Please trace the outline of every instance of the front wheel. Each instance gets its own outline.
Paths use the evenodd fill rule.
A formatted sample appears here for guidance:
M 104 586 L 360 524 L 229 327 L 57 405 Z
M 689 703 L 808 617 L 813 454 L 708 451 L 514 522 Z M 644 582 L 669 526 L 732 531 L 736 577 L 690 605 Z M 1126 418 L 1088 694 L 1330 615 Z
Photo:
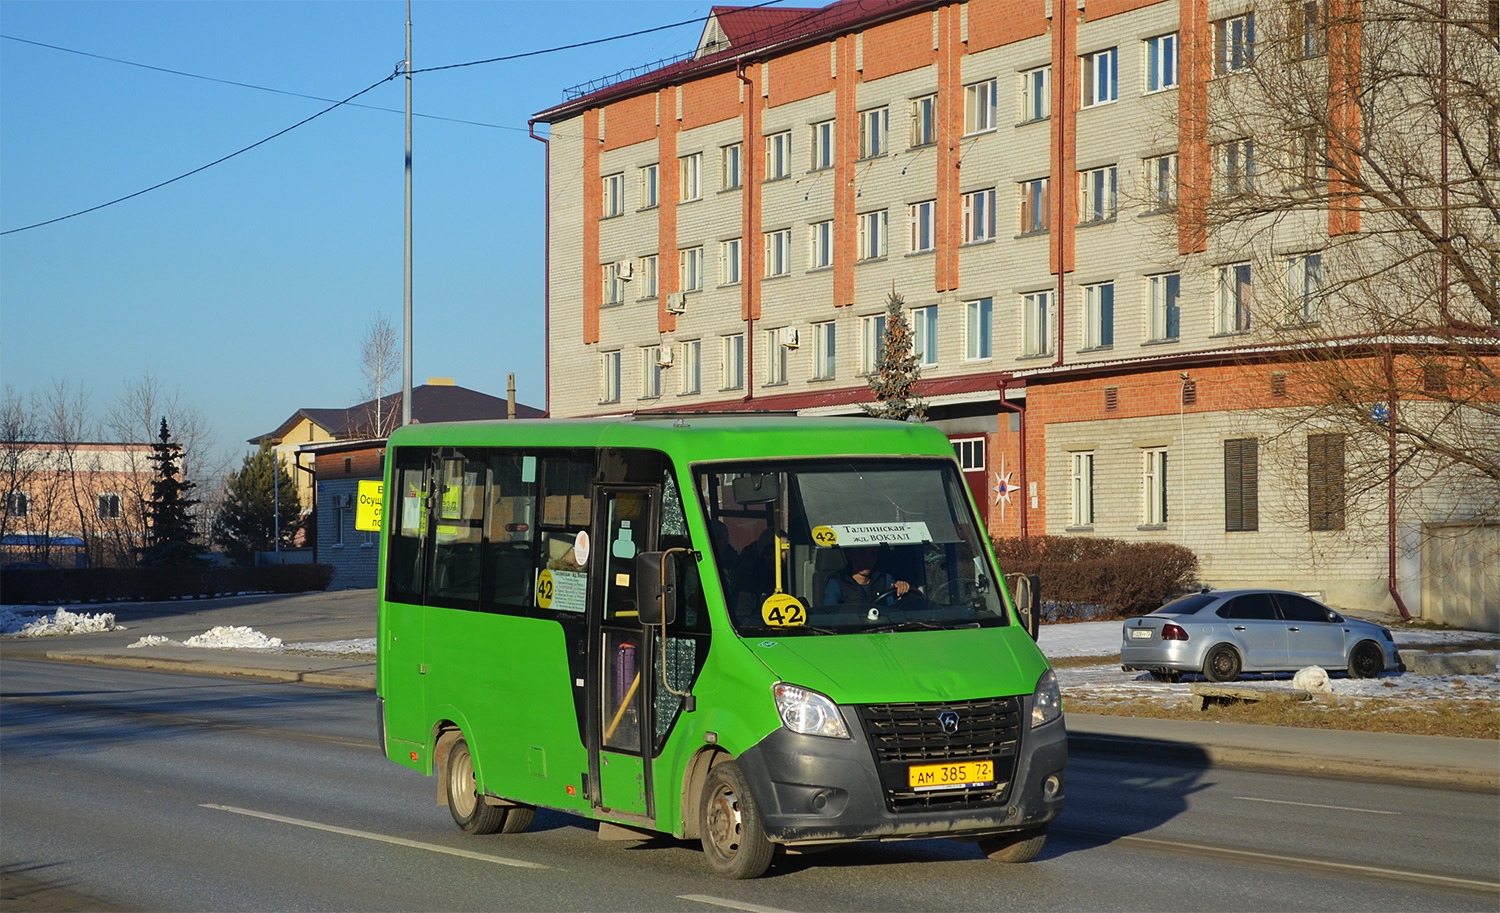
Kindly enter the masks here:
M 453 820 L 464 833 L 479 835 L 497 833 L 506 823 L 507 809 L 486 804 L 478 793 L 472 756 L 465 740 L 460 738 L 453 746 L 449 754 L 447 773 L 448 803 Z
M 1364 679 L 1377 677 L 1384 669 L 1385 664 L 1383 650 L 1376 644 L 1369 641 L 1363 641 L 1355 646 L 1351 652 L 1348 664 L 1348 672 L 1351 677 Z
M 1232 681 L 1238 678 L 1242 670 L 1242 665 L 1239 655 L 1234 648 L 1222 643 L 1210 650 L 1204 661 L 1204 675 L 1209 681 L 1219 683 Z
M 736 764 L 726 761 L 712 768 L 708 776 L 700 812 L 700 835 L 706 859 L 716 874 L 735 879 L 748 879 L 758 877 L 766 871 L 772 859 L 774 847 L 766 837 L 759 816 L 757 807 L 742 773 Z
M 1018 864 L 1032 861 L 1038 856 L 1046 840 L 1048 826 L 1044 824 L 1036 827 L 979 839 L 979 846 L 988 858 L 994 861 L 1010 864 Z

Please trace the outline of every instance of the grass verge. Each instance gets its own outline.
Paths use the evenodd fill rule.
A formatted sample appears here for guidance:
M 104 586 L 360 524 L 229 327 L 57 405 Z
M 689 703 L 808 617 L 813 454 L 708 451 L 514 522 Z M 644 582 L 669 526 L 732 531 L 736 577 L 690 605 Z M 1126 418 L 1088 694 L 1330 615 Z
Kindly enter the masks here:
M 1500 702 L 1480 700 L 1470 702 L 1430 701 L 1415 709 L 1409 704 L 1372 706 L 1373 701 L 1329 698 L 1297 703 L 1265 702 L 1211 706 L 1203 711 L 1197 711 L 1186 701 L 1171 703 L 1065 697 L 1064 707 L 1066 712 L 1308 728 L 1500 740 Z

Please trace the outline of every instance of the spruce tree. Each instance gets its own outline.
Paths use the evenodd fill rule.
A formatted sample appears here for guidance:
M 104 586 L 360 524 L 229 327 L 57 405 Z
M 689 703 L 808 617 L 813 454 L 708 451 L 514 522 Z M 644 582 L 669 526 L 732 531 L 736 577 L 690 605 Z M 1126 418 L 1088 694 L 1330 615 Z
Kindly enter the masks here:
M 153 444 L 149 459 L 154 467 L 155 477 L 151 484 L 151 495 L 146 505 L 147 531 L 147 546 L 141 551 L 140 564 L 144 566 L 171 566 L 189 564 L 200 558 L 205 548 L 196 541 L 196 532 L 189 510 L 199 502 L 189 496 L 196 484 L 181 477 L 178 464 L 182 450 L 181 445 L 172 441 L 165 416 L 161 421 L 158 439 Z
M 914 351 L 912 333 L 904 314 L 904 298 L 892 288 L 887 300 L 887 313 L 882 347 L 868 381 L 876 402 L 863 408 L 872 416 L 896 420 L 921 419 L 925 417 L 926 403 L 916 394 L 916 384 L 921 379 L 918 358 Z
M 289 542 L 300 521 L 301 507 L 297 487 L 287 470 L 280 462 L 268 441 L 263 441 L 259 451 L 246 455 L 240 470 L 230 474 L 225 484 L 225 497 L 213 523 L 212 542 L 222 548 L 230 558 L 241 564 L 252 564 L 256 552 L 273 550 L 275 545 L 271 529 L 276 522 L 276 493 L 279 488 L 280 538 L 284 544 Z

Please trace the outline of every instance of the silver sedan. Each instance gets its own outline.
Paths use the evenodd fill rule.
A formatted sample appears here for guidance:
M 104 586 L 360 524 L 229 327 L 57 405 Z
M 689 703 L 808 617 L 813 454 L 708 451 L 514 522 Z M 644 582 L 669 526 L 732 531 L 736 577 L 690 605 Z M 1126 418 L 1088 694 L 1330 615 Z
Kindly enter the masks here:
M 1145 671 L 1162 681 L 1177 681 L 1185 673 L 1200 673 L 1213 682 L 1232 681 L 1245 672 L 1287 672 L 1315 665 L 1331 671 L 1346 670 L 1351 677 L 1372 678 L 1387 670 L 1403 668 L 1390 631 L 1380 625 L 1348 618 L 1301 594 L 1282 590 L 1236 589 L 1189 595 L 1144 616 L 1125 620 L 1122 632 L 1121 662 L 1126 671 Z

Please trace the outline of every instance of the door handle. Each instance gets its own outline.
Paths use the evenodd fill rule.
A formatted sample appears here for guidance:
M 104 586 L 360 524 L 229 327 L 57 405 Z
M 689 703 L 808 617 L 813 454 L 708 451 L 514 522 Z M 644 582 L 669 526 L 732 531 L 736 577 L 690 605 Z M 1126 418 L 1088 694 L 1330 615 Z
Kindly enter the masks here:
M 1247 627 L 1243 626 L 1234 626 L 1234 630 L 1239 631 L 1245 631 Z
M 1295 626 L 1291 626 L 1287 629 L 1291 632 L 1299 632 L 1300 628 Z

